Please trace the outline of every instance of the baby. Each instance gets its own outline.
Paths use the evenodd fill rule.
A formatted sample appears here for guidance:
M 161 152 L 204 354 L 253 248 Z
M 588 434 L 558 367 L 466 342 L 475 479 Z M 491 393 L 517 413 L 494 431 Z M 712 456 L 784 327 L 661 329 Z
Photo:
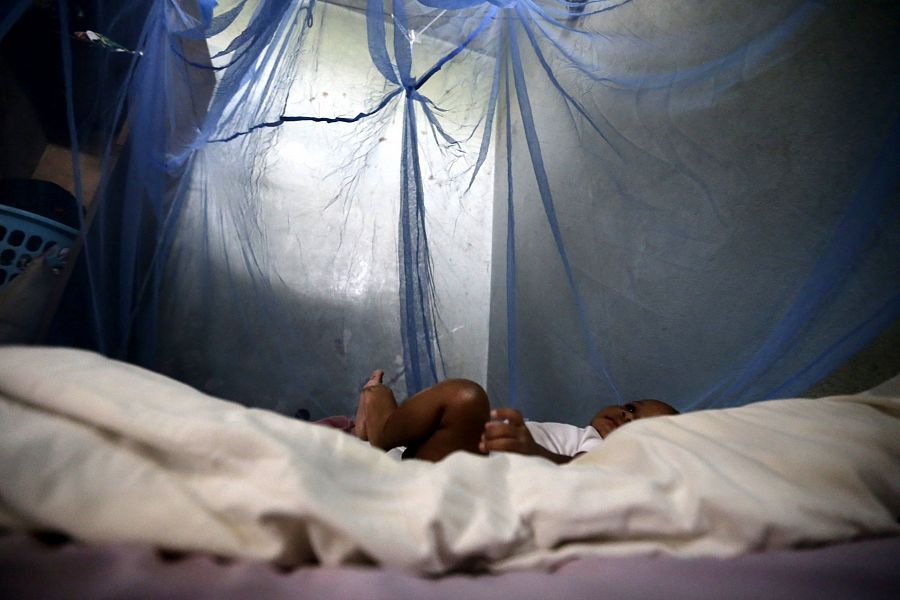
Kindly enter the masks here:
M 589 426 L 584 428 L 558 423 L 525 422 L 519 411 L 510 408 L 490 409 L 488 397 L 479 384 L 463 379 L 447 379 L 412 396 L 398 406 L 391 390 L 382 383 L 384 374 L 382 370 L 375 370 L 361 391 L 355 420 L 357 437 L 386 451 L 403 446 L 403 458 L 417 458 L 436 462 L 458 449 L 483 455 L 496 450 L 539 456 L 561 465 L 592 449 L 614 430 L 636 419 L 679 414 L 672 406 L 658 400 L 639 400 L 620 406 L 605 407 L 593 417 Z

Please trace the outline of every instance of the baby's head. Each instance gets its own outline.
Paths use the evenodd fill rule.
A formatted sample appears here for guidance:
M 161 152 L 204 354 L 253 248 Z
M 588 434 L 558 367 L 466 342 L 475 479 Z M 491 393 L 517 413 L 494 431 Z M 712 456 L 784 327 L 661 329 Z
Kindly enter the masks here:
M 590 425 L 596 429 L 602 438 L 606 438 L 613 430 L 634 420 L 660 416 L 675 415 L 679 412 L 667 403 L 654 399 L 644 399 L 627 403 L 621 406 L 606 406 L 592 418 Z

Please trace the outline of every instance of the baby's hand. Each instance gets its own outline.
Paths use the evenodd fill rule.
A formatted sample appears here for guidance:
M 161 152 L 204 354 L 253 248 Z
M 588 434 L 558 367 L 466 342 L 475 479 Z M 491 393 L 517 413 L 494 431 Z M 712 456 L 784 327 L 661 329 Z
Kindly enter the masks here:
M 491 421 L 486 423 L 479 446 L 480 452 L 487 453 L 494 451 L 512 452 L 529 455 L 540 455 L 540 446 L 536 443 L 525 425 L 523 417 L 517 410 L 505 408 L 491 410 Z

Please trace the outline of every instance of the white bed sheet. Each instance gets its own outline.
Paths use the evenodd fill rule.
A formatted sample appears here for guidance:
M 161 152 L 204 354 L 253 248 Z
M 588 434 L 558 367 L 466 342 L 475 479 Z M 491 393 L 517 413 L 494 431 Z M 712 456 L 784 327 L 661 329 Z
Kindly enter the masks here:
M 900 533 L 900 398 L 867 394 L 811 400 L 799 399 L 762 402 L 735 409 L 699 412 L 638 422 L 614 432 L 601 447 L 562 468 L 538 458 L 504 454 L 483 457 L 458 453 L 435 465 L 414 460 L 399 462 L 341 432 L 216 399 L 158 374 L 83 351 L 55 348 L 0 347 L 0 524 L 13 529 L 53 528 L 92 543 L 143 542 L 173 549 L 270 560 L 287 565 L 316 560 L 329 565 L 369 561 L 431 574 L 480 564 L 494 570 L 551 567 L 576 556 L 668 553 L 683 556 L 720 556 Z

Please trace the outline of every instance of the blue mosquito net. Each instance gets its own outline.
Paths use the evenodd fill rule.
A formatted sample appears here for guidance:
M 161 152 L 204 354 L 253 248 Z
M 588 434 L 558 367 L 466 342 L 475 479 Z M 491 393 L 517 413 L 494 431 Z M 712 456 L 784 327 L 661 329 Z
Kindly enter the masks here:
M 352 414 L 360 383 L 377 367 L 402 397 L 446 377 L 467 377 L 485 385 L 493 404 L 517 407 L 529 418 L 583 423 L 603 404 L 654 396 L 687 411 L 801 394 L 900 317 L 900 7 L 889 1 L 439 0 L 60 0 L 53 4 L 68 96 L 66 117 L 73 147 L 100 157 L 103 177 L 95 195 L 86 198 L 80 183 L 81 161 L 73 163 L 87 237 L 75 276 L 87 296 L 81 316 L 90 327 L 89 345 L 110 356 L 148 366 L 215 395 L 286 413 Z M 0 14 L 0 35 L 31 2 L 14 2 Z M 79 27 L 101 34 L 88 49 L 70 34 Z

